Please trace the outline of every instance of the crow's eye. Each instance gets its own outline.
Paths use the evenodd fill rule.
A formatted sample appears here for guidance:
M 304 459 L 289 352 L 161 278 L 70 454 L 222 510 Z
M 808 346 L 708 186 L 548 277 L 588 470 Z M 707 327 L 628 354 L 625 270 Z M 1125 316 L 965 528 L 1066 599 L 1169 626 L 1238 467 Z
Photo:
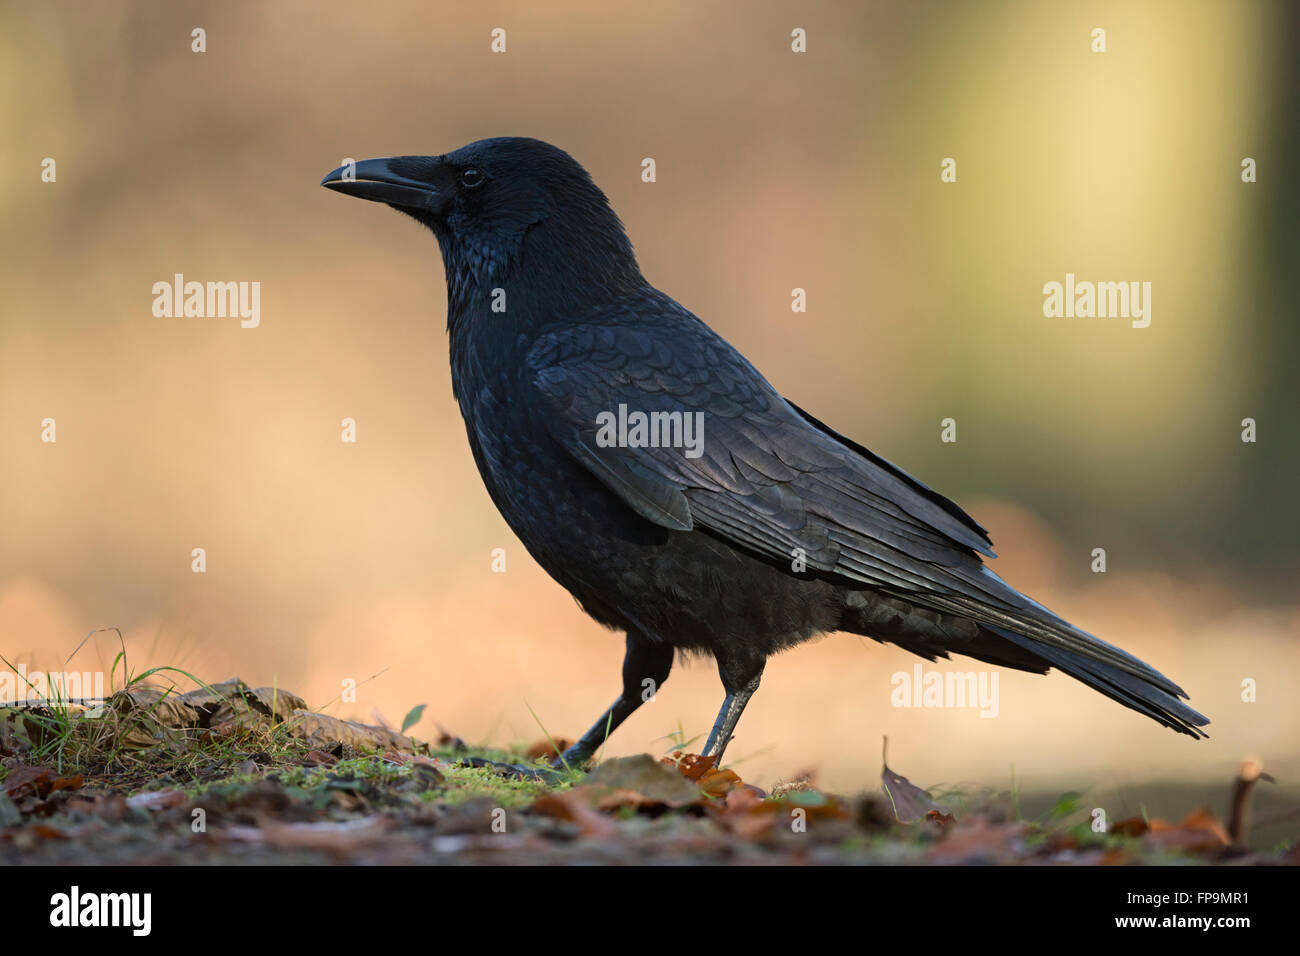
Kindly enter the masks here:
M 477 187 L 482 184 L 485 178 L 481 172 L 476 168 L 471 167 L 464 170 L 461 175 L 461 181 L 463 186 L 468 189 L 472 189 Z

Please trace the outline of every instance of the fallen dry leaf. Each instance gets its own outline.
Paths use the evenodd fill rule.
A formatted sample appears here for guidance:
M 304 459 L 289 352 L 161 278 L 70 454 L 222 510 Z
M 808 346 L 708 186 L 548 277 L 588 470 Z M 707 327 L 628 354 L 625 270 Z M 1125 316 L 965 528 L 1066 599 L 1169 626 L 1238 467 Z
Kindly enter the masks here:
M 590 796 L 595 798 L 591 805 L 596 809 L 610 813 L 626 808 L 639 809 L 645 807 L 660 807 L 665 806 L 659 800 L 648 797 L 635 790 L 629 789 L 618 789 L 608 790 L 602 789 L 591 792 Z M 588 796 L 587 792 L 578 787 L 580 795 Z
M 1231 841 L 1226 829 L 1208 808 L 1202 806 L 1192 811 L 1176 825 L 1160 819 L 1144 820 L 1140 818 L 1129 818 L 1111 824 L 1108 832 L 1131 837 L 1139 837 L 1148 843 L 1165 849 L 1196 853 L 1214 853 L 1229 846 Z
M 926 862 L 942 864 L 994 864 L 1015 862 L 1024 855 L 1024 837 L 1027 827 L 1022 823 L 991 824 L 977 818 L 960 824 L 942 827 L 938 841 L 925 853 Z
M 1134 817 L 1114 822 L 1110 826 L 1108 832 L 1119 835 L 1134 837 L 1139 837 L 1149 831 L 1150 827 L 1147 821 L 1139 817 Z
M 1212 853 L 1220 851 L 1230 845 L 1231 841 L 1227 831 L 1208 808 L 1201 807 L 1192 811 L 1176 825 L 1171 825 L 1157 819 L 1151 821 L 1149 830 L 1144 836 L 1144 840 L 1167 849 L 1174 849 L 1194 853 Z
M 291 693 L 277 688 L 249 688 L 241 679 L 233 678 L 220 683 L 179 694 L 167 688 L 145 685 L 134 685 L 115 693 L 106 701 L 105 712 L 114 716 L 120 726 L 118 744 L 129 749 L 148 749 L 180 732 L 202 730 L 214 737 L 229 736 L 238 731 L 281 722 L 289 712 L 306 707 L 304 700 Z
M 954 815 L 935 809 L 927 812 L 924 818 L 926 821 L 936 825 L 941 829 L 955 823 Z
M 19 765 L 11 768 L 4 782 L 5 792 L 11 797 L 23 796 L 29 793 L 38 793 L 38 784 L 47 781 L 52 771 L 48 768 Z
M 890 801 L 896 818 L 901 822 L 914 822 L 925 817 L 932 811 L 937 811 L 942 815 L 949 815 L 947 810 L 934 802 L 930 793 L 914 785 L 906 778 L 891 770 L 884 758 L 884 749 L 887 749 L 887 737 L 882 750 L 882 789 Z
M 393 750 L 412 753 L 420 746 L 411 738 L 383 728 L 340 719 L 332 716 L 299 709 L 294 711 L 286 725 L 292 734 L 304 740 L 315 749 L 330 750 L 339 744 L 349 745 L 359 750 Z
M 882 789 L 890 801 L 896 817 L 901 822 L 914 822 L 923 818 L 932 812 L 947 814 L 946 810 L 934 802 L 930 793 L 914 785 L 906 778 L 894 772 L 887 765 L 882 768 Z
M 306 766 L 332 766 L 338 763 L 339 757 L 332 753 L 318 749 L 310 751 L 304 755 L 301 762 Z
M 198 712 L 179 695 L 164 688 L 137 685 L 114 693 L 106 702 L 106 706 L 124 717 L 139 718 L 153 726 L 177 728 L 195 726 L 198 722 Z
M 133 809 L 144 809 L 159 810 L 187 804 L 188 798 L 184 792 L 173 789 L 153 791 L 134 795 L 126 798 L 126 806 Z
M 704 756 L 697 754 L 691 754 L 680 751 L 674 751 L 672 755 L 661 758 L 661 763 L 673 767 L 683 776 L 692 781 L 697 781 L 716 766 L 717 760 L 717 755 Z
M 737 813 L 746 812 L 762 804 L 764 800 L 755 791 L 745 788 L 737 788 L 728 792 L 724 798 L 725 813 Z
M 619 834 L 619 828 L 610 818 L 593 808 L 589 801 L 591 795 L 581 792 L 581 788 L 557 794 L 545 794 L 531 805 L 528 812 L 539 814 L 575 824 L 583 836 L 595 838 L 613 838 Z
M 743 789 L 745 785 L 739 776 L 733 771 L 729 769 L 713 770 L 706 773 L 698 782 L 700 789 L 711 797 L 721 797 L 735 789 Z
M 390 821 L 380 815 L 372 815 L 360 819 L 341 822 L 281 823 L 266 820 L 259 826 L 237 826 L 225 828 L 215 833 L 216 838 L 249 843 L 263 843 L 271 846 L 328 850 L 348 850 L 372 841 L 384 833 L 390 827 Z
M 728 769 L 723 770 L 716 767 L 717 755 L 705 756 L 677 751 L 670 756 L 662 758 L 660 762 L 675 769 L 685 778 L 696 783 L 702 791 L 711 797 L 720 797 L 732 790 L 744 786 L 743 780 L 732 770 Z
M 698 787 L 674 769 L 646 754 L 632 756 L 608 760 L 599 765 L 574 792 L 599 792 L 603 790 L 631 790 L 654 802 L 671 808 L 699 804 L 702 798 Z
M 53 791 L 79 789 L 83 784 L 83 778 L 80 773 L 69 777 L 61 777 L 50 768 L 19 765 L 10 769 L 4 783 L 5 793 L 12 798 L 19 798 L 30 795 L 43 798 Z

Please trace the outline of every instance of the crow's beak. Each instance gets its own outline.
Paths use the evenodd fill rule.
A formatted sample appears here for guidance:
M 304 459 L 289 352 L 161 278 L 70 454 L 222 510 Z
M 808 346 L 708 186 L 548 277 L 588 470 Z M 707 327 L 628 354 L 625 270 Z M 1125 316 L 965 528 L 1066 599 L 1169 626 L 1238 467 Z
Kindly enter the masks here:
M 406 209 L 435 212 L 442 203 L 443 197 L 431 183 L 396 172 L 393 167 L 396 160 L 407 157 L 364 160 L 337 168 L 323 178 L 321 185 L 341 193 Z

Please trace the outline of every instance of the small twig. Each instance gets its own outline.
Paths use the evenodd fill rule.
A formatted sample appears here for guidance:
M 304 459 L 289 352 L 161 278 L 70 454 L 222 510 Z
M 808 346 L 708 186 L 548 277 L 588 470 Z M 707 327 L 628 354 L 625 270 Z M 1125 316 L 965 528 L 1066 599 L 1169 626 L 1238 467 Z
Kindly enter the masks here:
M 1260 779 L 1275 782 L 1274 778 L 1263 771 L 1262 761 L 1253 757 L 1247 757 L 1242 761 L 1240 770 L 1233 787 L 1228 834 L 1234 846 L 1244 847 L 1249 826 L 1250 795 L 1256 782 Z

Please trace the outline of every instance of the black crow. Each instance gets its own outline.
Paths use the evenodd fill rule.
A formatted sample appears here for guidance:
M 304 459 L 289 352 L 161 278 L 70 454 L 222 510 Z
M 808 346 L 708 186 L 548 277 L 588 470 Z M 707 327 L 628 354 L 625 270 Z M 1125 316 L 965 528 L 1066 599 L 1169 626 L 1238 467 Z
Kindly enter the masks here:
M 1045 674 L 1052 666 L 1173 730 L 1198 738 L 1209 720 L 1181 701 L 1184 691 L 1137 657 L 1083 632 L 1003 582 L 979 557 L 994 557 L 986 530 L 947 498 L 783 398 L 734 347 L 642 276 L 621 222 L 584 168 L 562 150 L 533 138 L 496 138 L 476 142 L 445 155 L 371 159 L 332 171 L 321 183 L 332 190 L 387 204 L 428 226 L 437 238 L 445 267 L 452 381 L 478 469 L 495 505 L 533 557 L 597 622 L 627 633 L 621 695 L 562 759 L 578 766 L 668 677 L 675 652 L 712 654 L 726 695 L 703 752 L 720 760 L 770 655 L 825 632 L 846 631 L 898 645 L 929 660 L 957 653 L 997 666 Z

